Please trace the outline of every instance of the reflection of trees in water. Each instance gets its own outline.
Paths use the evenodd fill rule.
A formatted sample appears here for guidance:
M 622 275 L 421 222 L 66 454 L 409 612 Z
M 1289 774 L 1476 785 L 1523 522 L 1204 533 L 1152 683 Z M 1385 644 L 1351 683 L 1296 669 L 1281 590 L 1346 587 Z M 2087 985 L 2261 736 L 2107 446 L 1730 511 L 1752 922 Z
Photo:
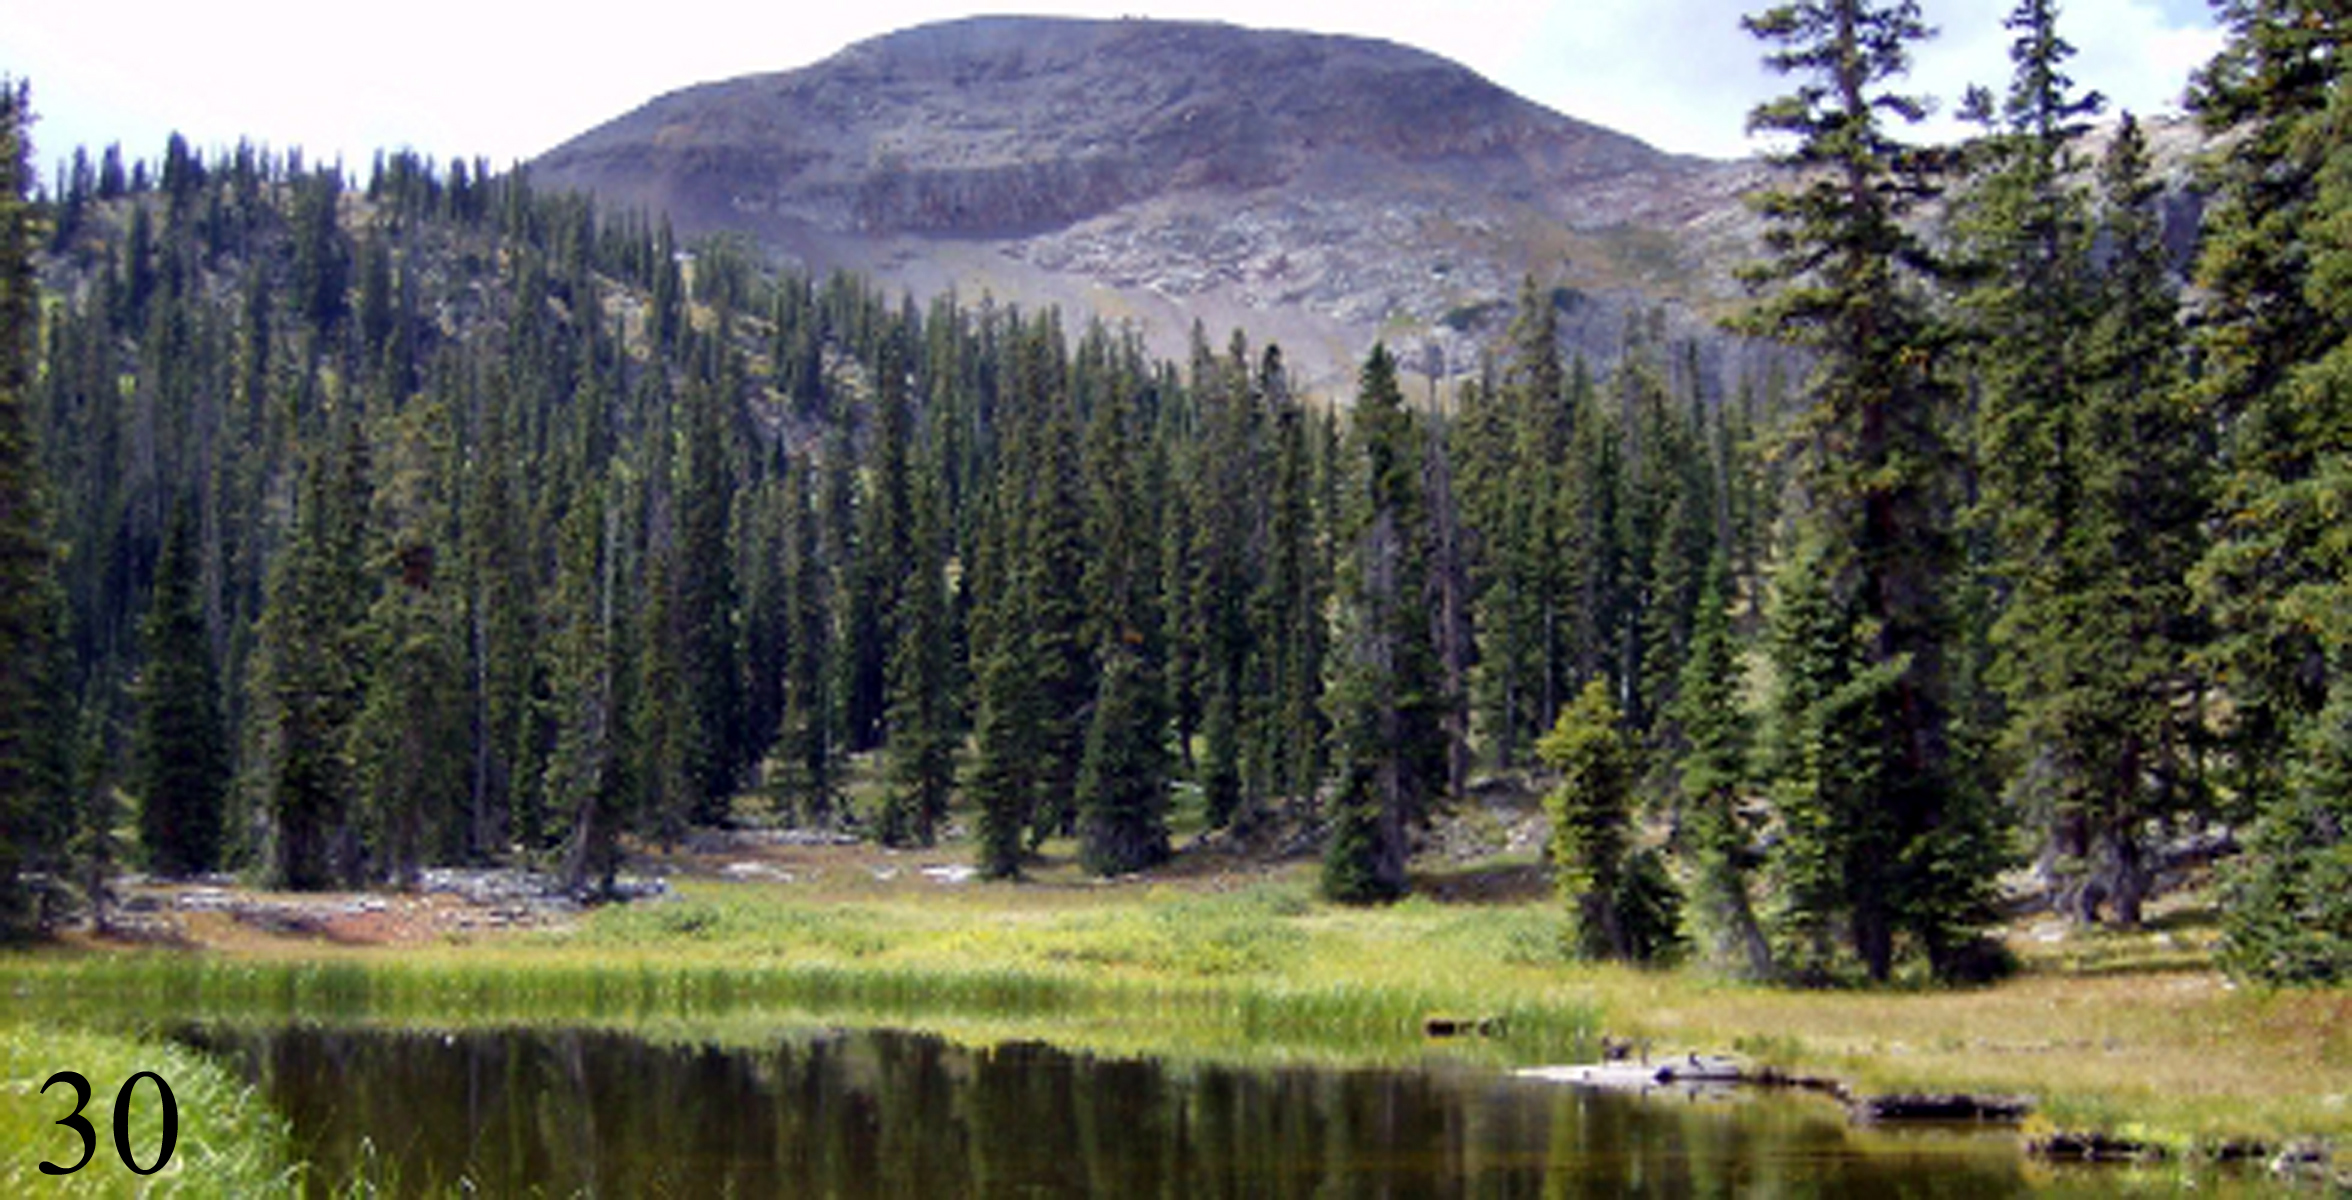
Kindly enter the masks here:
M 206 1032 L 189 1036 L 254 1078 L 295 1125 L 297 1151 L 317 1164 L 314 1186 L 337 1187 L 365 1167 L 362 1138 L 374 1143 L 375 1175 L 405 1191 L 440 1191 L 468 1178 L 486 1194 L 916 1196 L 1618 1196 L 1630 1191 L 1698 1195 L 1985 1195 L 2022 1189 L 2018 1166 L 2004 1142 L 1903 1141 L 1862 1154 L 1834 1110 L 1800 1102 L 1650 1101 L 1521 1083 L 1471 1071 L 1246 1070 L 1076 1056 L 1030 1042 L 972 1052 L 917 1034 L 863 1033 L 796 1039 L 755 1051 L 653 1043 L 626 1034 L 585 1030 L 515 1030 L 444 1034 L 296 1028 Z

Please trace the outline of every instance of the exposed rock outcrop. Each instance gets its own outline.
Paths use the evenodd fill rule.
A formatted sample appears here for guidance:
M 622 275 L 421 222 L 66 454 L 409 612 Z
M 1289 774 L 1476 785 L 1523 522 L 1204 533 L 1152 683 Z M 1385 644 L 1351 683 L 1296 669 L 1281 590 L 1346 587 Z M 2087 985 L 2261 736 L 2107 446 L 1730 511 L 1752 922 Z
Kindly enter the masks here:
M 1634 139 L 1546 110 L 1440 57 L 1386 42 L 1191 23 L 978 18 L 916 28 L 858 44 L 808 68 L 687 87 L 561 145 L 531 165 L 535 179 L 666 212 L 686 233 L 742 229 L 783 259 L 819 270 L 845 266 L 923 292 L 954 286 L 1026 304 L 1059 303 L 1139 320 L 1161 350 L 1178 354 L 1193 319 L 1279 341 L 1309 382 L 1344 380 L 1374 337 L 1388 337 L 1410 368 L 1462 373 L 1507 320 L 1523 274 L 1558 287 L 1568 338 L 1599 360 L 1615 355 L 1630 316 L 1664 303 L 1669 331 L 1725 342 L 1705 319 L 1735 296 L 1728 267 L 1744 255 L 1754 227 L 1736 195 L 1762 177 L 1760 167 L 1665 154 Z

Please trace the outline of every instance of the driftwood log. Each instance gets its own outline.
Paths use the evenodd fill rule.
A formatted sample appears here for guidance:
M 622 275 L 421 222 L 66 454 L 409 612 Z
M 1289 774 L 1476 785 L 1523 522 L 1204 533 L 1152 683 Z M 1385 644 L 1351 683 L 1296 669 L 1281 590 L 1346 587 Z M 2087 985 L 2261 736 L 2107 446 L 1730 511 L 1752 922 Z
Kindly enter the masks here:
M 1863 1124 L 1901 1121 L 1954 1122 L 2017 1122 L 2030 1111 L 2032 1102 L 2027 1097 L 1949 1093 L 1945 1094 L 1891 1094 L 1863 1097 L 1849 1102 L 1849 1115 Z

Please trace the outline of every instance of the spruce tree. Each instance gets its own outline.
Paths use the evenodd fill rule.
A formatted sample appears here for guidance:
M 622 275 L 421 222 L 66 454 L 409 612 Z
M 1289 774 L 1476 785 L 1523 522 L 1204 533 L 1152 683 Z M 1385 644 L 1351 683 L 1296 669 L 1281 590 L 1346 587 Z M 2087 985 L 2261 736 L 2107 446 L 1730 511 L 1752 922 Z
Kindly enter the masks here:
M 2224 876 L 2224 937 L 2218 957 L 2232 973 L 2273 984 L 2336 985 L 2352 978 L 2352 864 L 2352 770 L 2352 683 L 2339 680 L 2327 706 L 2303 728 L 2285 793 L 2270 800 L 2248 834 L 2245 858 L 2231 864 Z
M 1419 433 L 1397 387 L 1394 362 L 1383 345 L 1375 345 L 1360 373 L 1350 444 L 1352 505 L 1347 517 L 1348 549 L 1340 584 L 1341 615 L 1337 678 L 1329 698 L 1338 741 L 1340 790 L 1333 800 L 1323 866 L 1323 893 L 1335 900 L 1357 904 L 1392 899 L 1406 891 L 1407 827 L 1423 818 L 1445 783 L 1445 756 L 1437 666 L 1425 601 L 1427 570 Z
M 2204 546 L 2209 446 L 2178 386 L 2181 374 L 2178 325 L 2143 139 L 2127 115 L 2099 168 L 2106 266 L 2093 272 L 2087 202 L 2059 194 L 2036 203 L 2032 184 L 2066 163 L 2004 168 L 2023 179 L 1997 177 L 1979 222 L 2007 220 L 2009 260 L 1974 299 L 1991 329 L 1981 422 L 1983 509 L 1998 517 L 1996 577 L 2007 585 L 2006 603 L 1992 630 L 1994 679 L 2005 691 L 2013 795 L 2043 835 L 2045 863 L 2068 877 L 2067 907 L 2079 920 L 2094 920 L 2107 899 L 2120 923 L 2136 924 L 2154 875 L 2146 843 L 2152 823 L 2201 808 L 2205 682 L 2197 665 L 2206 634 L 2185 581 Z M 2024 68 L 2065 45 L 2047 32 L 2047 9 L 2019 40 L 2020 84 L 2052 73 Z M 2039 134 L 2016 153 L 2032 159 Z
M 1112 381 L 1107 395 L 1098 399 L 1087 430 L 1086 465 L 1090 481 L 1087 529 L 1091 553 L 1085 577 L 1095 661 L 1100 664 L 1077 786 L 1081 861 L 1098 875 L 1124 875 L 1168 858 L 1168 728 L 1164 688 L 1158 672 L 1164 647 L 1157 595 L 1158 553 L 1141 493 L 1137 419 L 1126 382 Z
M 19 938 L 33 929 L 34 912 L 21 873 L 55 848 L 46 833 L 64 799 L 55 760 L 53 706 L 59 704 L 51 645 L 57 629 L 53 558 L 45 515 L 46 498 L 32 409 L 39 304 L 33 259 L 40 219 L 31 199 L 30 90 L 21 82 L 0 78 L 0 938 Z
M 372 489 L 368 444 L 358 416 L 345 412 L 333 416 L 340 445 L 315 448 L 306 467 L 290 542 L 272 563 L 266 604 L 260 616 L 249 708 L 259 802 L 270 824 L 272 880 L 292 890 L 320 890 L 359 872 L 347 739 L 368 679 L 362 624 L 370 598 L 363 557 Z
M 1265 718 L 1259 723 L 1268 780 L 1276 794 L 1296 800 L 1311 800 L 1322 781 L 1328 756 L 1327 722 L 1321 705 L 1328 634 L 1324 615 L 1331 585 L 1322 570 L 1306 412 L 1285 394 L 1271 405 L 1274 445 L 1265 564 L 1254 609 L 1267 647 Z
M 878 833 L 885 845 L 932 845 L 947 815 L 955 777 L 955 754 L 959 740 L 951 656 L 954 648 L 948 578 L 948 539 L 942 481 L 935 469 L 925 469 L 912 481 L 912 537 L 905 575 L 898 585 L 901 601 L 891 664 L 888 755 L 890 782 Z
M 1857 635 L 1862 619 L 1852 598 L 1842 592 L 1817 534 L 1805 533 L 1778 571 L 1768 640 L 1774 685 L 1769 701 L 1766 752 L 1761 765 L 1782 835 L 1769 863 L 1779 904 L 1776 920 L 1782 959 L 1802 980 L 1824 981 L 1835 968 L 1834 945 L 1840 920 L 1847 921 L 1858 946 L 1873 932 L 1892 941 L 1893 869 L 1902 845 L 1890 811 L 1878 801 L 1888 753 L 1882 701 L 1898 665 L 1870 668 Z
M 1076 783 L 1084 753 L 1088 708 L 1094 698 L 1097 676 L 1091 648 L 1085 640 L 1084 565 L 1092 553 L 1083 533 L 1085 499 L 1082 492 L 1074 406 L 1065 394 L 1047 393 L 1048 409 L 1016 471 L 1029 477 L 1022 496 L 1024 534 L 1014 575 L 1024 609 L 1018 624 L 1029 641 L 1028 662 L 1035 674 L 1037 778 L 1030 814 L 1032 843 L 1076 832 Z
M 676 609 L 671 619 L 677 646 L 677 683 L 684 691 L 685 718 L 682 768 L 690 789 L 688 816 L 699 824 L 717 824 L 726 818 L 745 757 L 742 731 L 736 585 L 729 531 L 736 482 L 726 440 L 726 424 L 734 398 L 712 384 L 699 382 L 687 388 L 684 468 L 679 503 L 677 554 L 668 564 L 674 575 Z
M 608 530 L 611 517 L 601 480 L 591 480 L 577 492 L 559 531 L 557 573 L 550 599 L 550 630 L 544 672 L 548 677 L 556 734 L 547 767 L 546 795 L 566 819 L 562 873 L 566 891 L 576 895 L 609 886 L 616 869 L 625 797 L 614 761 L 619 735 L 614 690 L 620 665 L 613 655 L 614 585 Z
M 502 370 L 491 370 L 480 402 L 478 451 L 470 457 L 461 547 L 465 558 L 448 582 L 463 582 L 475 704 L 475 755 L 471 770 L 467 848 L 475 856 L 498 853 L 514 842 L 537 847 L 543 815 L 537 810 L 530 705 L 536 687 L 538 606 L 525 542 L 528 514 L 520 511 L 518 456 L 513 437 L 517 406 Z
M 834 822 L 840 751 L 833 714 L 833 610 L 820 518 L 810 496 L 815 465 L 802 458 L 788 462 L 783 485 L 786 550 L 786 589 L 785 622 L 788 653 L 778 736 L 779 776 L 775 791 L 775 804 L 807 825 L 823 828 Z
M 220 702 L 220 684 L 202 606 L 196 507 L 185 495 L 175 498 L 158 564 L 152 602 L 141 632 L 148 657 L 138 693 L 139 715 L 131 749 L 135 772 L 131 790 L 140 800 L 140 836 L 152 873 L 180 877 L 221 867 L 231 762 Z
M 1158 864 L 1169 857 L 1167 821 L 1167 770 L 1159 689 L 1147 670 L 1140 649 L 1122 638 L 1106 650 L 1078 782 L 1081 859 L 1087 870 L 1099 876 L 1121 875 Z
M 2198 79 L 2191 101 L 2209 130 L 2231 134 L 2222 147 L 2196 275 L 2205 297 L 2196 347 L 2203 370 L 2195 386 L 2203 420 L 2221 432 L 2214 543 L 2195 572 L 2196 591 L 2218 621 L 2217 655 L 2230 708 L 2234 786 L 2258 803 L 2249 861 L 2240 867 L 2224 908 L 2229 966 L 2258 980 L 2315 981 L 2342 977 L 2352 892 L 2344 886 L 2347 837 L 2341 815 L 2352 642 L 2343 615 L 2352 599 L 2352 557 L 2342 535 L 2342 514 L 2352 495 L 2352 248 L 2343 234 L 2352 212 L 2352 104 L 2346 97 L 2344 59 L 2352 23 L 2338 6 L 2286 0 L 2248 0 L 2223 9 L 2226 46 Z
M 1636 957 L 1636 941 L 1620 907 L 1633 841 L 1633 795 L 1640 771 L 1637 750 L 1628 737 L 1606 680 L 1591 679 L 1577 699 L 1564 710 L 1553 728 L 1538 742 L 1537 752 L 1546 765 L 1559 773 L 1559 780 L 1544 802 L 1553 827 L 1547 853 L 1571 917 L 1571 940 L 1581 957 L 1623 959 Z
M 1724 553 L 1716 551 L 1695 614 L 1691 646 L 1672 715 L 1687 747 L 1678 766 L 1683 816 L 1678 834 L 1693 874 L 1694 919 L 1715 962 L 1752 979 L 1771 979 L 1775 970 L 1770 949 L 1755 915 L 1750 885 L 1754 832 L 1746 805 L 1751 733 L 1742 695 L 1744 667 L 1734 638 L 1725 594 L 1729 571 Z
M 1823 754 L 1874 746 L 1868 764 L 1815 764 L 1825 778 L 1869 777 L 1872 785 L 1844 795 L 1819 830 L 1872 830 L 1867 856 L 1847 856 L 1829 867 L 1838 896 L 1808 895 L 1841 913 L 1865 970 L 1874 981 L 1891 976 L 1898 932 L 1914 934 L 1939 975 L 1958 969 L 1974 927 L 1986 917 L 1996 845 L 1983 801 L 1954 767 L 1949 601 L 1956 546 L 1951 533 L 1958 459 L 1946 440 L 1951 398 L 1934 368 L 1943 336 L 1930 317 L 1923 286 L 1936 274 L 1934 256 L 1902 222 L 1913 203 L 1937 190 L 1932 157 L 1902 145 L 1881 123 L 1888 115 L 1914 121 L 1925 114 L 1923 101 L 1885 89 L 1908 68 L 1909 45 L 1928 36 L 1914 0 L 1796 0 L 1745 19 L 1748 29 L 1770 45 L 1768 66 L 1803 78 L 1796 91 L 1755 109 L 1749 128 L 1796 138 L 1779 160 L 1806 169 L 1802 181 L 1759 198 L 1772 257 L 1749 272 L 1752 281 L 1782 285 L 1743 328 L 1811 348 L 1819 356 L 1801 437 L 1806 511 L 1830 610 L 1849 614 L 1840 635 L 1855 640 L 1848 677 L 1870 683 L 1867 697 L 1834 690 L 1831 716 L 1840 729 L 1872 727 L 1870 744 L 1840 736 L 1815 740 Z
M 638 618 L 634 690 L 638 698 L 633 743 L 639 792 L 635 804 L 649 832 L 666 849 L 674 847 L 687 831 L 701 795 L 696 777 L 696 730 L 691 698 L 686 689 L 686 630 L 682 627 L 677 548 L 657 543 L 649 548 L 643 608 Z
M 1242 757 L 1251 666 L 1255 650 L 1248 607 L 1255 583 L 1262 475 L 1259 465 L 1262 419 L 1245 341 L 1237 330 L 1227 359 L 1196 361 L 1195 398 L 1202 414 L 1196 492 L 1191 509 L 1195 544 L 1191 558 L 1196 573 L 1187 592 L 1189 633 L 1200 654 L 1203 755 L 1199 780 L 1212 827 L 1228 824 L 1243 801 Z
M 1029 626 L 1039 567 L 1020 536 L 1021 488 L 1007 472 L 982 519 L 983 561 L 976 565 L 980 577 L 972 638 L 975 708 L 972 763 L 965 789 L 977 811 L 976 864 L 984 878 L 1016 879 L 1022 870 L 1024 843 L 1043 770 L 1045 719 L 1037 663 L 1039 645 Z
M 364 874 L 405 886 L 413 885 L 419 867 L 464 853 L 470 822 L 461 804 L 472 756 L 450 750 L 468 745 L 475 732 L 469 723 L 459 609 L 448 582 L 452 520 L 448 485 L 450 416 L 439 402 L 420 401 L 404 409 L 374 497 L 378 512 L 375 566 L 383 577 L 362 629 L 370 671 L 347 740 L 358 820 L 368 859 Z M 362 871 L 346 867 L 346 879 L 356 879 Z

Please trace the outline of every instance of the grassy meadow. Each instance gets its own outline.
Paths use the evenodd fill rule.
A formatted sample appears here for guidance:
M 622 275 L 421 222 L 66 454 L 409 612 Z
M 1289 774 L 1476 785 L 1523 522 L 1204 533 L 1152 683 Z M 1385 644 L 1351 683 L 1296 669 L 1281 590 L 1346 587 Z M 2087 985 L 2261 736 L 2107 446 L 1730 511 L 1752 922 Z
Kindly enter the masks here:
M 1866 1091 L 1981 1091 L 2035 1095 L 2035 1127 L 2104 1131 L 2189 1149 L 2241 1138 L 2268 1141 L 2352 1135 L 2352 994 L 2237 989 L 2206 965 L 2195 912 L 2148 933 L 2020 939 L 2027 969 L 2007 983 L 1975 990 L 1792 990 L 1726 982 L 1695 966 L 1659 972 L 1573 963 L 1562 956 L 1557 905 L 1541 897 L 1458 903 L 1418 897 L 1384 909 L 1342 909 L 1313 900 L 1311 866 L 1112 885 L 1085 883 L 1063 865 L 1020 884 L 943 883 L 914 869 L 936 857 L 833 847 L 809 851 L 788 884 L 679 878 L 677 900 L 602 908 L 566 931 L 452 936 L 395 950 L 307 941 L 209 950 L 47 951 L 10 958 L 4 968 L 26 1016 L 135 1032 L 162 1020 L 301 1017 L 425 1024 L 548 1022 L 619 1024 L 689 1038 L 756 1041 L 787 1025 L 872 1025 L 923 1028 L 975 1043 L 1033 1037 L 1080 1049 L 1245 1061 L 1406 1062 L 1437 1054 L 1501 1068 L 1590 1058 L 1601 1035 L 1645 1041 L 1653 1054 L 1732 1050 L 1760 1063 L 1837 1076 Z M 1500 1017 L 1502 1036 L 1428 1040 L 1424 1017 Z M 19 1088 L 43 1064 L 17 1058 L 7 1076 Z
M 0 983 L 15 999 L 0 1021 L 0 1116 L 21 1146 L 73 1138 L 47 1126 L 71 1101 L 33 1094 L 49 1071 L 70 1066 L 92 1079 L 94 1114 L 133 1070 L 159 1069 L 181 1093 L 181 1162 L 219 1162 L 258 1192 L 290 1177 L 279 1128 L 231 1079 L 158 1035 L 176 1022 L 311 1020 L 437 1027 L 538 1023 L 621 1027 L 651 1038 L 756 1045 L 789 1030 L 841 1026 L 917 1028 L 978 1045 L 1033 1038 L 1076 1050 L 1245 1063 L 1403 1064 L 1439 1057 L 1495 1069 L 1592 1060 L 1603 1038 L 1632 1040 L 1654 1054 L 1733 1052 L 1761 1065 L 1838 1078 L 1865 1092 L 1985 1092 L 2034 1096 L 2028 1130 L 2096 1131 L 2189 1152 L 2242 1141 L 2352 1140 L 2352 992 L 2241 989 L 2213 969 L 2211 911 L 2197 891 L 2165 897 L 2146 930 L 2119 934 L 2022 921 L 2005 932 L 2024 969 L 2008 982 L 1976 989 L 1805 990 L 1734 983 L 1697 964 L 1657 971 L 1576 962 L 1563 951 L 1563 917 L 1530 845 L 1507 838 L 1509 807 L 1459 817 L 1483 851 L 1429 855 L 1412 897 L 1386 908 L 1342 908 L 1316 898 L 1314 862 L 1195 850 L 1150 876 L 1105 882 L 1084 876 L 1069 843 L 1048 843 L 1024 882 L 987 884 L 959 877 L 968 846 L 899 853 L 861 845 L 769 845 L 640 857 L 639 866 L 670 875 L 674 898 L 597 908 L 562 928 L 519 931 L 446 930 L 389 944 L 258 933 L 214 912 L 191 917 L 179 945 L 134 947 L 84 941 L 0 955 Z M 1494 1018 L 1498 1035 L 1432 1039 L 1423 1030 L 1429 1017 Z M 125 1180 L 99 1113 L 102 1175 Z M 750 858 L 753 882 L 726 868 Z

